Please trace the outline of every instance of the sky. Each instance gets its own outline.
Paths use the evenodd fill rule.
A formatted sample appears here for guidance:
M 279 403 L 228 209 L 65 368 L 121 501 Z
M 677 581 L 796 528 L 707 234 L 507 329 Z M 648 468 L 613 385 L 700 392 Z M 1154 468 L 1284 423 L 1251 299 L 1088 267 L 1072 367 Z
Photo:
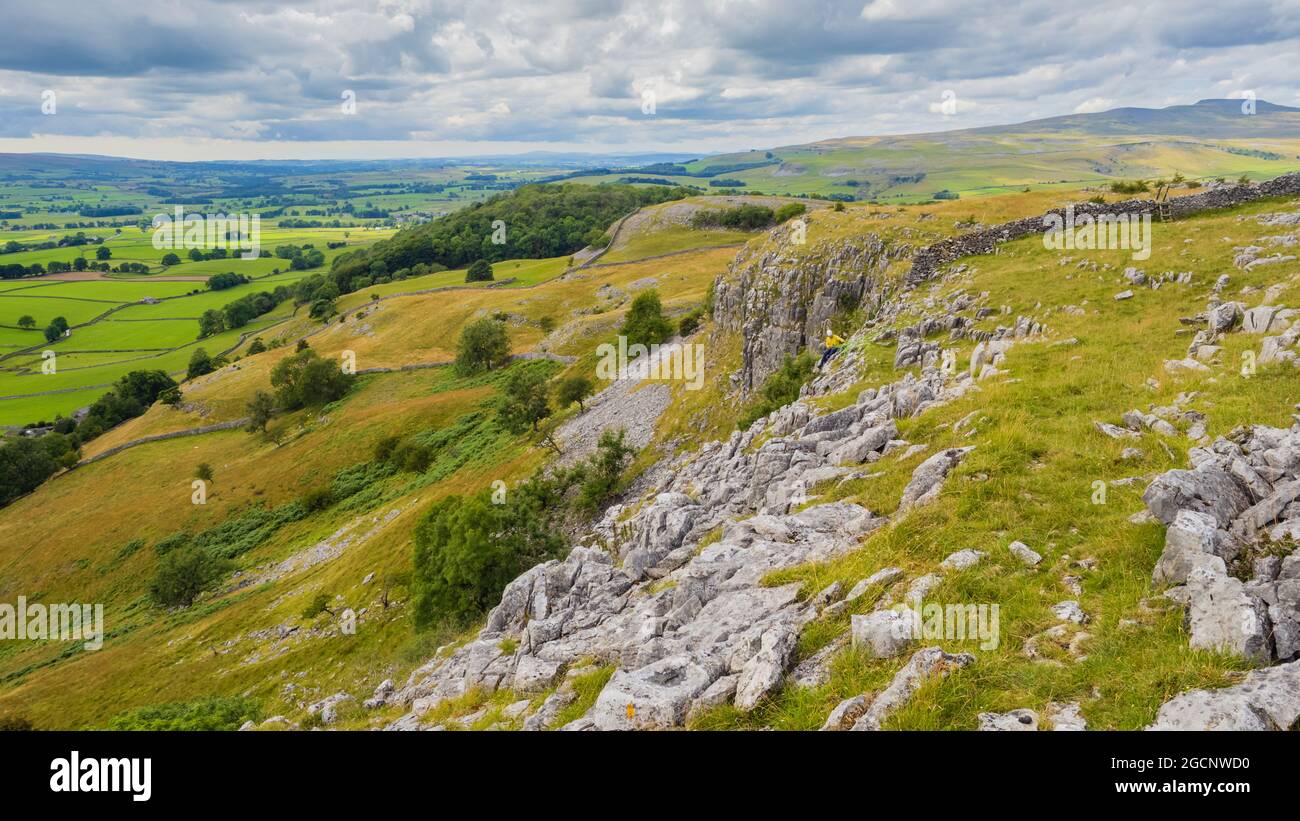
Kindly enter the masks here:
M 1261 100 L 1300 106 L 1300 0 L 1091 0 L 1087 4 L 1014 0 L 982 3 L 945 0 L 532 0 L 317 0 L 313 2 L 82 0 L 0 0 L 0 152 L 86 153 L 173 160 L 441 157 L 540 151 L 623 153 L 656 151 L 704 154 L 797 144 L 836 137 L 940 131 L 1127 106 L 1157 107 L 1253 93 Z

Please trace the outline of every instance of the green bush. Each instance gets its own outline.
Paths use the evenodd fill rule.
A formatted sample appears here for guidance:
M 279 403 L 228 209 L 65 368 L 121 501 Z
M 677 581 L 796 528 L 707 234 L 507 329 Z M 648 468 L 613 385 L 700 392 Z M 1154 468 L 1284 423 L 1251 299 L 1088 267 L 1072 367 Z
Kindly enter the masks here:
M 261 717 L 261 709 L 255 701 L 241 697 L 210 697 L 194 701 L 139 707 L 120 714 L 109 721 L 108 729 L 131 731 L 235 731 L 246 721 L 258 721 Z
M 308 513 L 312 513 L 327 509 L 336 501 L 331 487 L 327 486 L 308 491 L 300 500 L 303 509 Z
M 165 607 L 190 606 L 199 594 L 213 585 L 232 568 L 231 562 L 214 556 L 203 550 L 190 546 L 171 551 L 160 558 L 155 574 L 150 586 L 150 595 L 157 604 Z
M 276 389 L 276 405 L 287 410 L 294 410 L 307 406 L 318 406 L 341 399 L 350 388 L 354 377 L 344 372 L 338 364 L 322 359 L 308 347 L 279 362 L 272 371 L 271 383 Z
M 638 294 L 634 299 L 619 333 L 626 337 L 629 345 L 638 344 L 647 345 L 664 343 L 671 335 L 673 330 L 670 321 L 663 315 L 662 306 L 658 292 L 654 289 L 648 289 Z
M 1133 181 L 1114 181 L 1110 186 L 1112 192 L 1122 194 L 1134 194 L 1148 192 L 1149 188 L 1148 183 L 1143 180 L 1137 180 Z
M 466 275 L 466 282 L 492 281 L 494 279 L 492 265 L 486 259 L 478 259 L 468 267 Z
M 329 605 L 331 598 L 326 592 L 320 592 L 315 595 L 304 608 L 300 615 L 303 620 L 312 620 L 322 613 L 329 611 Z
M 632 452 L 623 442 L 623 433 L 606 432 L 601 438 L 596 454 L 580 467 L 540 473 L 508 490 L 502 504 L 493 504 L 488 489 L 470 497 L 448 496 L 434 505 L 417 526 L 411 588 L 413 596 L 413 619 L 418 630 L 427 630 L 449 622 L 466 622 L 496 603 L 505 585 L 529 567 L 559 555 L 568 544 L 566 525 L 576 516 L 587 516 L 611 495 Z
M 806 205 L 802 203 L 788 203 L 775 210 L 774 214 L 774 219 L 777 224 L 781 224 L 795 217 L 802 215 L 807 212 Z
M 768 377 L 761 390 L 759 398 L 744 411 L 738 423 L 739 429 L 745 430 L 758 419 L 797 399 L 801 388 L 811 378 L 813 371 L 813 362 L 811 354 L 805 350 L 797 358 L 787 355 L 780 369 Z
M 465 326 L 459 338 L 455 369 L 460 375 L 470 375 L 485 371 L 489 371 L 504 364 L 509 359 L 510 347 L 504 323 L 488 318 L 481 318 Z

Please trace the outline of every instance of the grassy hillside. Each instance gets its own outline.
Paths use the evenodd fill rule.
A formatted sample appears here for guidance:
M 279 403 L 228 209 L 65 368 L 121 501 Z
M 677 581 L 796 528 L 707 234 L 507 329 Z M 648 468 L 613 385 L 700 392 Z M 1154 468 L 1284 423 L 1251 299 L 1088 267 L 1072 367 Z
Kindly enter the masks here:
M 140 445 L 58 477 L 0 513 L 0 528 L 10 546 L 0 556 L 0 596 L 53 600 L 90 599 L 106 603 L 110 653 L 70 654 L 59 644 L 6 643 L 0 650 L 0 713 L 20 712 L 41 727 L 98 727 L 126 708 L 209 695 L 249 695 L 271 712 L 301 713 L 307 693 L 370 687 L 421 662 L 447 634 L 414 636 L 405 609 L 406 589 L 395 590 L 388 610 L 376 603 L 383 577 L 409 569 L 412 527 L 426 508 L 446 493 L 475 491 L 498 479 L 513 482 L 528 476 L 544 459 L 544 450 L 497 428 L 487 403 L 498 393 L 499 376 L 459 379 L 447 368 L 366 375 L 345 399 L 320 411 L 291 414 L 275 423 L 282 436 L 279 446 L 239 430 Z M 554 354 L 582 356 L 614 332 L 626 307 L 596 295 L 599 288 L 630 290 L 632 282 L 655 282 L 671 314 L 697 305 L 734 252 L 725 250 L 683 252 L 669 263 L 615 263 L 553 279 L 562 265 L 520 262 L 518 287 L 386 296 L 374 303 L 366 291 L 339 300 L 348 320 L 324 326 L 305 317 L 288 318 L 266 336 L 291 340 L 308 335 L 312 348 L 329 360 L 353 350 L 360 370 L 451 360 L 461 326 L 480 315 L 508 312 L 512 348 L 522 354 L 543 344 Z M 387 436 L 438 438 L 451 434 L 427 472 L 380 477 L 343 503 L 274 529 L 236 560 L 241 571 L 222 590 L 185 611 L 168 614 L 149 605 L 147 594 L 158 542 L 179 531 L 195 533 L 291 504 L 309 491 L 336 482 L 348 468 L 369 462 L 376 442 Z M 179 410 L 160 405 L 89 443 L 85 457 L 143 437 L 241 417 L 254 390 L 266 389 L 273 365 L 293 350 L 288 346 L 257 354 L 185 385 L 185 403 Z M 322 590 L 362 613 L 355 637 L 298 618 L 307 601 Z M 212 466 L 213 478 L 206 505 L 192 505 L 190 483 L 200 462 Z M 33 516 L 47 509 L 38 543 L 25 538 Z M 555 321 L 550 335 L 539 327 L 543 316 Z M 403 288 L 440 285 L 411 280 Z M 510 262 L 498 265 L 502 275 L 515 269 Z

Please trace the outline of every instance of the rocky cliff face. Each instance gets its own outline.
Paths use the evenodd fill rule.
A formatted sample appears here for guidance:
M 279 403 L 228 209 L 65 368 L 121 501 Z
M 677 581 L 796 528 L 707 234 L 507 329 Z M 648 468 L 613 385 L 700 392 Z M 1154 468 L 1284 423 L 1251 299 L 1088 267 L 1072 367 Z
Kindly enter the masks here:
M 863 392 L 852 406 L 818 416 L 803 401 L 788 405 L 752 427 L 659 466 L 664 483 L 648 492 L 635 514 L 625 518 L 623 506 L 612 507 L 594 530 L 596 547 L 576 546 L 566 559 L 536 566 L 510 584 L 477 639 L 422 666 L 393 698 L 411 709 L 389 729 L 428 729 L 421 717 L 442 702 L 476 688 L 533 693 L 561 684 L 524 726 L 543 730 L 573 696 L 560 679 L 593 658 L 618 667 L 589 713 L 565 729 L 631 729 L 681 726 L 694 711 L 725 703 L 750 711 L 786 677 L 802 628 L 843 604 L 838 586 L 804 602 L 796 584 L 765 588 L 761 581 L 774 570 L 841 556 L 887 520 L 856 504 L 836 502 L 793 511 L 818 483 L 861 475 L 859 467 L 910 444 L 899 439 L 895 421 L 961 395 L 974 385 L 968 373 L 949 376 L 929 367 L 919 379 L 909 374 L 896 383 Z M 918 467 L 902 498 L 902 509 L 929 502 L 970 448 L 939 451 Z M 708 545 L 703 537 L 720 526 L 722 538 Z M 818 669 L 803 670 L 802 680 L 818 680 Z
M 808 246 L 793 245 L 790 226 L 775 229 L 766 243 L 743 251 L 715 284 L 715 318 L 721 330 L 743 334 L 742 390 L 749 393 L 780 367 L 786 355 L 793 355 L 810 346 L 819 351 L 826 324 L 840 309 L 860 305 L 871 315 L 887 300 L 893 282 L 886 273 L 892 261 L 911 255 L 911 246 L 890 242 L 875 233 Z

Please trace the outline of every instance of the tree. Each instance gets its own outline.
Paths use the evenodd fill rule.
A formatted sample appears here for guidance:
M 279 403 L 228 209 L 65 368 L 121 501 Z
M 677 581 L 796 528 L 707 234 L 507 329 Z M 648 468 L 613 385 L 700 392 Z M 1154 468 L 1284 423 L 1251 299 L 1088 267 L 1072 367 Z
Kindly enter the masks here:
M 274 414 L 274 397 L 267 392 L 258 390 L 247 405 L 248 419 L 247 432 L 254 433 L 260 431 L 265 433 L 268 425 Z
M 67 320 L 63 316 L 58 316 L 53 319 L 49 325 L 45 328 L 44 333 L 47 342 L 53 342 L 61 337 L 68 331 L 69 327 Z
M 585 412 L 584 400 L 593 393 L 594 387 L 590 379 L 585 376 L 578 374 L 563 379 L 556 385 L 556 402 L 562 408 L 576 402 L 580 405 L 580 412 Z
M 27 437 L 18 437 L 5 441 L 0 447 L 0 505 L 6 505 L 15 499 L 34 490 L 58 469 L 57 462 L 40 440 Z
M 208 309 L 203 313 L 199 319 L 200 331 L 200 338 L 203 338 L 224 332 L 226 328 L 224 313 L 215 309 Z
M 109 247 L 101 245 L 96 250 L 96 258 L 101 261 L 112 259 L 112 251 Z
M 256 337 L 247 350 L 247 355 L 255 355 L 266 351 L 267 349 L 262 337 Z
M 596 452 L 589 461 L 579 496 L 576 504 L 579 509 L 590 512 L 594 511 L 613 494 L 622 471 L 635 451 L 625 443 L 625 431 L 620 429 L 616 432 L 608 429 L 601 433 Z
M 276 403 L 284 409 L 293 410 L 306 406 L 322 405 L 340 399 L 352 385 L 352 376 L 343 372 L 337 364 L 322 359 L 310 348 L 280 361 L 272 371 L 271 383 L 277 390 Z
M 504 395 L 499 399 L 497 407 L 498 419 L 506 429 L 515 434 L 522 433 L 530 427 L 536 432 L 539 420 L 546 418 L 551 412 L 547 399 L 546 378 L 539 369 L 532 367 L 518 367 L 508 374 L 504 387 Z
M 648 345 L 662 343 L 672 335 L 672 325 L 663 315 L 660 297 L 654 288 L 639 293 L 633 301 L 620 330 L 620 335 L 625 336 L 629 345 L 636 344 Z
M 232 566 L 230 562 L 192 546 L 187 546 L 169 552 L 160 558 L 150 588 L 150 595 L 157 604 L 165 607 L 190 606 L 196 597 L 229 571 Z
M 164 267 L 168 267 L 180 264 L 181 260 L 175 253 L 168 253 L 162 258 L 161 263 Z
M 309 311 L 310 318 L 317 319 L 327 320 L 334 315 L 337 311 L 335 302 L 331 299 L 323 298 L 318 298 L 312 301 Z
M 158 398 L 160 402 L 177 409 L 181 403 L 183 398 L 181 390 L 177 387 L 173 387 L 167 389 L 160 394 Z
M 165 391 L 177 388 L 177 383 L 163 370 L 131 371 L 119 379 L 114 386 L 114 391 L 119 397 L 137 403 L 143 411 L 157 401 Z
M 36 325 L 36 321 L 31 315 L 24 315 L 18 319 L 17 323 L 20 328 L 28 330 L 33 329 Z
M 213 472 L 211 467 L 208 463 L 204 462 L 198 465 L 195 472 L 195 478 L 205 481 L 211 481 L 213 477 Z
M 189 361 L 187 371 L 187 379 L 192 379 L 199 376 L 211 373 L 214 369 L 212 360 L 204 348 L 197 348 L 193 353 Z
M 478 259 L 471 264 L 467 270 L 466 278 L 466 282 L 490 281 L 494 279 L 492 265 L 485 259 Z
M 488 318 L 482 318 L 467 325 L 462 331 L 459 341 L 455 368 L 459 374 L 466 375 L 473 374 L 502 365 L 508 360 L 510 347 L 504 323 Z

